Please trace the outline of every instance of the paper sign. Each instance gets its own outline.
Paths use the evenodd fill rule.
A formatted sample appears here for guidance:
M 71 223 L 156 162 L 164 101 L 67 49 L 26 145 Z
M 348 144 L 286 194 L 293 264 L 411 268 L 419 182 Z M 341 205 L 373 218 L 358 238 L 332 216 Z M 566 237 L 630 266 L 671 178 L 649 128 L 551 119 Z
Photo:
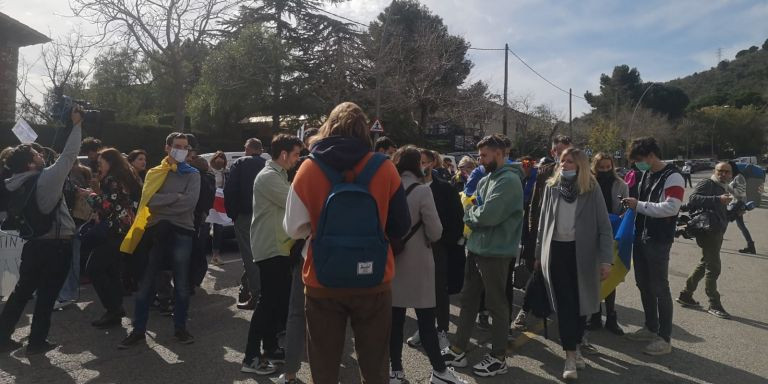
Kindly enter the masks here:
M 35 141 L 38 136 L 35 132 L 30 126 L 23 118 L 19 118 L 15 125 L 12 129 L 12 131 L 22 144 L 29 144 Z
M 376 120 L 372 127 L 371 127 L 370 131 L 376 133 L 380 133 L 384 132 L 383 128 L 379 120 Z

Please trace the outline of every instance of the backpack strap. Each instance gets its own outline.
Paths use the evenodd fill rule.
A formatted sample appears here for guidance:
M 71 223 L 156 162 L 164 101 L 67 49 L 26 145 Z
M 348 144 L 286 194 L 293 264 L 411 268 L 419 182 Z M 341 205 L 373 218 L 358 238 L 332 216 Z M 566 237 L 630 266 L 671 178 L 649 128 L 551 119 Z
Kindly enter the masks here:
M 412 184 L 406 189 L 405 193 L 406 197 L 417 187 L 422 184 L 417 182 Z
M 318 165 L 332 185 L 340 184 L 343 180 L 343 175 L 326 164 L 318 158 L 313 154 L 310 154 L 309 157 L 314 163 Z
M 368 187 L 373 177 L 377 171 L 381 166 L 388 158 L 384 155 L 379 153 L 374 153 L 368 161 L 363 169 L 357 176 L 355 182 L 358 184 Z

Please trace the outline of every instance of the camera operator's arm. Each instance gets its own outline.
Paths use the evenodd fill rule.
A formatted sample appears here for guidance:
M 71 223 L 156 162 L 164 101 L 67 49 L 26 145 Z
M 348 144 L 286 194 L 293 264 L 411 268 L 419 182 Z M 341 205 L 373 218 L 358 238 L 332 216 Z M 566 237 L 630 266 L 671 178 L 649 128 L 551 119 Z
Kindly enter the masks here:
M 664 190 L 662 195 L 664 200 L 660 202 L 639 202 L 635 199 L 630 198 L 623 200 L 628 203 L 630 208 L 636 208 L 637 213 L 650 217 L 657 218 L 662 218 L 676 216 L 679 212 L 682 205 L 682 201 L 684 197 L 684 180 L 679 173 L 674 173 L 667 178 L 664 186 Z
M 73 128 L 60 155 L 55 163 L 43 170 L 37 182 L 38 193 L 36 195 L 38 205 L 41 211 L 45 213 L 51 212 L 62 197 L 62 190 L 67 177 L 71 171 L 80 150 L 80 145 L 82 136 L 81 131 L 82 113 L 79 108 L 74 108 L 71 116 Z

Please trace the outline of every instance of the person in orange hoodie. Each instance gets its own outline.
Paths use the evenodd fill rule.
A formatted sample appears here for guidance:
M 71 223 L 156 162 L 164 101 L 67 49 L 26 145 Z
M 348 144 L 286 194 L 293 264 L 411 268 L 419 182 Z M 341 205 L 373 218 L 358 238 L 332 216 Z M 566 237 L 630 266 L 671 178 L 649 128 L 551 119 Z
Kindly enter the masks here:
M 335 107 L 322 127 L 311 150 L 310 161 L 303 162 L 289 191 L 284 222 L 286 233 L 294 239 L 308 239 L 302 253 L 305 259 L 302 272 L 306 295 L 307 349 L 313 382 L 317 384 L 335 384 L 339 382 L 339 369 L 344 346 L 347 320 L 351 320 L 358 360 L 363 383 L 370 384 L 388 383 L 389 379 L 388 365 L 392 299 L 391 282 L 394 275 L 394 256 L 388 240 L 405 236 L 410 229 L 411 223 L 406 197 L 397 169 L 392 162 L 372 153 L 367 118 L 361 109 L 354 103 L 346 102 Z M 325 269 L 315 263 L 316 257 L 334 257 L 323 253 L 324 228 L 331 226 L 339 227 L 339 223 L 353 231 L 358 228 L 377 227 L 381 235 L 381 248 L 373 249 L 381 255 L 381 261 L 359 262 L 351 268 L 365 283 L 355 284 L 353 272 L 350 283 L 322 284 L 321 281 L 330 281 L 325 274 L 338 272 Z M 359 183 L 375 202 L 374 217 L 378 215 L 378 222 L 371 222 L 370 212 L 352 206 L 345 212 L 335 211 L 332 220 L 323 221 L 326 208 L 335 197 L 329 197 L 331 191 L 340 181 L 333 184 L 328 177 L 336 174 L 348 183 L 365 178 L 365 182 Z M 365 259 L 368 252 L 360 252 L 357 259 Z M 355 235 L 345 234 L 347 239 Z

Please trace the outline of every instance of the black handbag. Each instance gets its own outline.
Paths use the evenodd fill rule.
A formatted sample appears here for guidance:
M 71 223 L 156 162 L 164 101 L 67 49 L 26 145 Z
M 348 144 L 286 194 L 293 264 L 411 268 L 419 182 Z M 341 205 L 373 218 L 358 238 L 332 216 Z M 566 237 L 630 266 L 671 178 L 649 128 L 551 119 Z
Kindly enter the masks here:
M 544 320 L 544 332 L 545 338 L 548 338 L 547 318 L 551 315 L 552 311 L 542 271 L 539 269 L 534 272 L 526 291 L 522 310 L 529 311 L 535 316 Z
M 525 289 L 527 284 L 531 277 L 531 272 L 528 268 L 523 259 L 522 255 L 517 258 L 517 263 L 514 268 L 513 275 L 513 287 L 517 289 L 521 290 Z

